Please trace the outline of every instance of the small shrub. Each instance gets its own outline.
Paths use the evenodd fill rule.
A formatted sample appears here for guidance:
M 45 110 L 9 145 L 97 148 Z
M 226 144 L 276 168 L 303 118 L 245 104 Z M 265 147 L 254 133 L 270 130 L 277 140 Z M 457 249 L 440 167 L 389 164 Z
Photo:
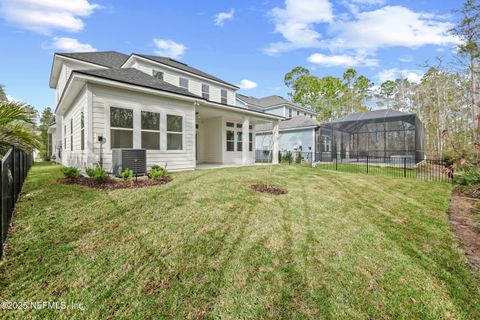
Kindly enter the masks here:
M 161 178 L 166 176 L 168 172 L 167 171 L 166 169 L 160 166 L 156 165 L 153 165 L 148 175 L 148 176 L 150 179 L 157 180 L 161 179 Z
M 282 159 L 282 161 L 287 163 L 291 164 L 293 160 L 293 156 L 292 152 L 288 151 L 284 154 L 284 155 Z
M 62 169 L 62 172 L 66 178 L 74 180 L 75 179 L 79 178 L 80 174 L 80 170 L 74 167 L 66 167 Z
M 455 184 L 463 186 L 479 185 L 480 183 L 480 168 L 476 166 L 470 165 L 465 165 L 455 173 L 454 180 Z
M 108 174 L 103 168 L 99 167 L 95 167 L 97 168 L 86 168 L 86 172 L 89 177 L 98 183 L 105 183 L 107 176 L 108 178 Z
M 296 155 L 295 160 L 296 163 L 300 164 L 302 159 L 302 155 L 301 151 L 297 151 Z
M 134 175 L 134 173 L 132 169 L 126 168 L 126 169 L 122 171 L 119 175 L 124 181 L 131 181 L 133 179 Z

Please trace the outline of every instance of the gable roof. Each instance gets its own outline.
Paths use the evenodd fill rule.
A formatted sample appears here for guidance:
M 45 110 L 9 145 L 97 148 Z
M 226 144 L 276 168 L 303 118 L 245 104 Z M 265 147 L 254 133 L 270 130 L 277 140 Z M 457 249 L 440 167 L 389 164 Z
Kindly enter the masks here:
M 391 109 L 381 109 L 365 112 L 358 112 L 352 113 L 344 117 L 337 120 L 331 122 L 331 123 L 342 122 L 357 121 L 366 120 L 370 120 L 386 118 L 392 118 L 406 116 L 411 116 L 415 114 L 413 114 Z
M 202 98 L 181 87 L 175 86 L 164 81 L 153 77 L 143 72 L 133 68 L 117 68 L 113 69 L 101 69 L 79 70 L 72 71 L 76 73 L 88 75 L 129 84 L 173 93 L 196 98 Z
M 132 56 L 138 56 L 162 64 L 184 71 L 215 81 L 237 88 L 239 87 L 207 73 L 183 63 L 167 57 L 133 53 Z
M 114 51 L 103 51 L 101 52 L 87 52 L 65 53 L 56 53 L 56 55 L 63 56 L 91 63 L 110 68 L 120 68 L 125 62 L 129 57 L 129 55 Z
M 311 128 L 320 126 L 319 122 L 309 117 L 302 116 L 299 116 L 280 121 L 279 126 L 279 131 L 298 128 L 313 127 Z M 256 131 L 271 131 L 273 128 L 273 124 L 268 123 L 266 124 L 260 124 L 255 127 Z

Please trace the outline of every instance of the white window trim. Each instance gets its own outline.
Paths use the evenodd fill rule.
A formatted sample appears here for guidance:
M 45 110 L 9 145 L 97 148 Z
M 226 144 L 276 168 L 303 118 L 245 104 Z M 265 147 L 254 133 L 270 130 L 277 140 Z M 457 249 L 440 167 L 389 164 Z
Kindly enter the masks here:
M 168 153 L 183 153 L 186 151 L 185 146 L 185 115 L 170 111 L 166 112 L 164 112 L 165 116 L 165 131 L 166 139 L 165 152 Z M 182 132 L 176 132 L 168 131 L 167 118 L 168 115 L 178 116 L 182 117 Z M 168 135 L 169 133 L 176 134 L 182 134 L 182 149 L 178 150 L 168 150 Z
M 225 132 L 224 130 L 225 138 L 225 142 L 224 151 L 230 153 L 242 153 L 243 151 L 244 150 L 239 151 L 237 147 L 238 147 L 238 143 L 242 143 L 244 141 L 238 141 L 238 137 L 237 132 L 238 132 L 242 133 L 242 139 L 243 137 L 243 126 L 241 127 L 237 127 L 237 125 L 241 125 L 243 124 L 234 120 L 225 120 Z M 233 140 L 228 140 L 226 139 L 226 135 L 227 131 L 233 131 L 234 135 L 234 150 L 232 151 L 228 151 L 227 148 L 227 142 L 231 142 Z M 254 147 L 253 142 L 255 138 L 254 132 L 253 129 L 253 125 L 250 124 L 251 128 L 249 128 L 249 133 L 253 134 L 252 135 L 252 141 L 248 143 L 250 144 L 251 142 L 252 146 L 252 151 L 248 151 L 250 152 L 254 152 Z M 227 122 L 233 123 L 235 127 L 229 127 L 227 126 Z
M 128 106 L 122 106 L 115 104 L 116 105 L 111 105 L 106 109 L 108 109 L 107 114 L 107 120 L 108 124 L 107 137 L 108 141 L 107 141 L 109 149 L 110 150 L 123 149 L 125 148 L 112 148 L 111 129 L 117 130 L 132 131 L 132 148 L 135 148 L 135 110 L 132 106 L 126 107 Z M 132 128 L 111 127 L 111 107 L 115 108 L 132 110 L 133 113 Z
M 144 108 L 140 108 L 140 146 L 142 149 L 154 151 L 161 151 L 162 144 L 161 141 L 161 127 L 162 129 L 161 122 L 161 112 L 152 111 L 143 109 Z M 143 129 L 141 123 L 142 112 L 156 113 L 159 117 L 159 129 L 157 130 L 147 129 Z M 143 132 L 149 132 L 158 133 L 159 137 L 159 149 L 151 149 L 143 148 L 142 133 Z

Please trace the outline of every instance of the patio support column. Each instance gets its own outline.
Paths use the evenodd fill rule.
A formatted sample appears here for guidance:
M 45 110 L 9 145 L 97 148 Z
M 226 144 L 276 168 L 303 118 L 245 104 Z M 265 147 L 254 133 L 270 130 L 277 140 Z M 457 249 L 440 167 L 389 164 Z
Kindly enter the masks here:
M 243 117 L 242 130 L 242 165 L 248 165 L 250 164 L 249 149 L 249 125 L 250 127 L 249 121 L 249 117 L 245 116 Z
M 275 121 L 274 120 L 274 124 L 272 134 L 272 164 L 278 164 L 279 162 L 278 154 L 279 152 L 278 140 L 279 136 L 279 120 Z

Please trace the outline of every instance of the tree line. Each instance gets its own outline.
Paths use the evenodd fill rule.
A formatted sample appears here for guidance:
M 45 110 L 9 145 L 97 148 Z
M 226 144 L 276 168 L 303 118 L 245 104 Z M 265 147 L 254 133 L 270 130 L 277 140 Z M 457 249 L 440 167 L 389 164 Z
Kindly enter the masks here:
M 477 155 L 480 121 L 478 107 L 478 82 L 480 51 L 479 45 L 480 35 L 480 0 L 468 0 L 458 12 L 461 16 L 460 23 L 450 31 L 459 39 L 455 64 L 451 64 L 446 67 L 440 62 L 435 66 L 426 66 L 427 70 L 419 82 L 415 83 L 403 78 L 386 81 L 377 86 L 369 79 L 353 69 L 346 70 L 341 77 L 326 76 L 320 77 L 311 74 L 308 69 L 298 66 L 286 74 L 284 78 L 285 85 L 290 89 L 289 95 L 292 101 L 306 107 L 312 108 L 318 112 L 318 120 L 322 122 L 334 120 L 353 112 L 362 112 L 377 108 L 389 108 L 406 112 L 416 113 L 425 126 L 426 140 L 425 150 L 428 156 L 435 157 L 451 156 L 456 158 Z

